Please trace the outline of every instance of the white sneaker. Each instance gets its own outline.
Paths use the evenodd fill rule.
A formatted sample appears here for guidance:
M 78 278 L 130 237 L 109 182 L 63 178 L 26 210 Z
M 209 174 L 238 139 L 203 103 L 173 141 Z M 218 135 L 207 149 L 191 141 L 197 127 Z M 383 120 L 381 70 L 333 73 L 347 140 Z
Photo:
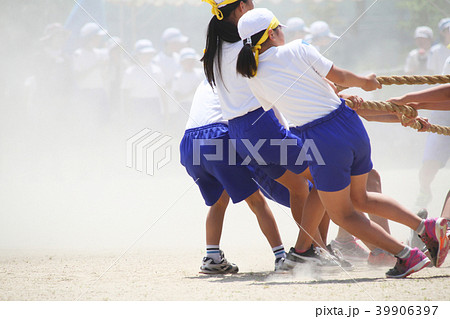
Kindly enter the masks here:
M 237 265 L 229 262 L 225 259 L 223 251 L 220 251 L 221 261 L 217 264 L 212 258 L 208 257 L 204 257 L 202 261 L 202 264 L 200 268 L 200 273 L 207 274 L 224 274 L 237 273 L 239 269 Z

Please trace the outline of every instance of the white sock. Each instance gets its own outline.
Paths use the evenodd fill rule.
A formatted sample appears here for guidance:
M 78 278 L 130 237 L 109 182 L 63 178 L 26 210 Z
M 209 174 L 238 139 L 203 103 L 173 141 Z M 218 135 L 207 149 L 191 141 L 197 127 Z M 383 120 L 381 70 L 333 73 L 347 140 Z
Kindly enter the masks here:
M 411 248 L 408 246 L 404 246 L 406 247 L 395 256 L 396 257 L 397 257 L 401 259 L 406 259 L 410 257 L 411 252 Z
M 284 258 L 286 257 L 286 253 L 283 245 L 281 245 L 279 246 L 273 247 L 272 249 L 276 259 L 279 258 Z
M 215 263 L 219 263 L 221 261 L 220 250 L 219 245 L 207 245 L 206 248 L 207 255 L 206 256 L 213 259 Z

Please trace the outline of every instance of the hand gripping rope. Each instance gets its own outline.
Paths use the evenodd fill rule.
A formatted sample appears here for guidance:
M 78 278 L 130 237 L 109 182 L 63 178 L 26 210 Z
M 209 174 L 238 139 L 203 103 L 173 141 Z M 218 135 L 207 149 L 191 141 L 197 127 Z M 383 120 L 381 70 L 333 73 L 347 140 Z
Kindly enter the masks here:
M 403 85 L 440 84 L 450 83 L 450 75 L 417 76 L 413 75 L 411 76 L 385 76 L 377 77 L 378 82 L 383 85 Z M 384 111 L 400 114 L 402 115 L 402 123 L 405 123 L 408 119 L 417 117 L 418 113 L 414 108 L 406 105 L 398 105 L 390 102 L 376 101 L 365 101 L 360 108 L 373 110 Z M 450 136 L 450 127 L 430 124 L 431 125 L 427 132 L 430 132 Z M 422 128 L 422 124 L 417 120 L 408 125 L 414 129 L 418 130 Z M 350 100 L 346 99 L 346 104 L 350 107 L 354 106 Z M 338 92 L 348 88 L 337 85 Z

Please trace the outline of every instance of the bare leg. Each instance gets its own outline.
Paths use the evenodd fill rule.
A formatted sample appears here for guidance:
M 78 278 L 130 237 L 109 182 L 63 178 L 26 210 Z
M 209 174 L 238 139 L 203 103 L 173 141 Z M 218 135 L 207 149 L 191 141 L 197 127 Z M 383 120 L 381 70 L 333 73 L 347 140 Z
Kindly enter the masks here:
M 265 199 L 260 190 L 258 190 L 250 196 L 245 200 L 250 208 L 256 216 L 259 224 L 260 228 L 267 239 L 271 247 L 274 247 L 282 245 L 281 239 L 275 219 Z
M 224 190 L 221 196 L 217 202 L 211 206 L 207 215 L 206 222 L 206 245 L 219 245 L 221 237 L 224 218 L 225 212 L 229 202 L 229 197 L 226 191 Z
M 367 191 L 371 192 L 382 193 L 381 182 L 381 178 L 379 174 L 376 170 L 372 169 L 368 174 L 367 185 L 366 187 Z M 373 214 L 369 214 L 369 218 L 376 223 L 382 227 L 386 232 L 390 234 L 390 230 L 387 218 L 380 217 Z M 353 236 L 346 231 L 341 227 L 339 227 L 338 234 L 336 240 L 343 242 L 353 239 Z M 371 250 L 375 249 L 376 247 L 367 242 L 363 243 Z
M 329 227 L 330 219 L 326 211 L 319 226 L 319 232 L 323 242 L 326 244 L 327 243 L 327 239 L 328 231 Z
M 421 221 L 421 218 L 411 212 L 395 200 L 383 194 L 375 193 L 373 192 L 361 191 L 361 188 L 365 190 L 367 183 L 367 174 L 364 175 L 352 176 L 351 181 L 352 186 L 351 191 L 351 198 L 353 203 L 358 210 L 370 213 L 374 215 L 386 218 L 397 222 L 407 226 L 416 231 Z
M 315 245 L 323 246 L 324 244 L 318 230 L 319 225 L 322 220 L 324 215 L 324 211 L 323 206 L 318 195 L 318 191 L 314 187 L 311 191 L 305 205 L 305 213 L 303 216 L 301 223 L 302 228 L 300 231 L 295 247 L 298 250 L 305 250 L 309 249 L 311 245 L 315 240 Z M 313 235 L 314 240 L 311 238 Z
M 313 180 L 308 167 L 306 171 L 298 175 L 288 171 L 279 178 L 276 181 L 288 188 L 290 195 L 290 206 L 293 217 L 297 224 L 301 226 L 295 247 L 296 249 L 301 250 L 309 249 L 313 241 L 311 237 L 312 235 L 321 247 L 323 243 L 318 232 L 318 226 L 323 215 L 323 206 L 319 198 L 315 189 L 311 190 L 312 196 L 309 192 L 309 185 L 306 179 Z M 308 214 L 303 214 L 304 208 L 306 206 L 305 211 Z M 321 217 L 317 220 L 318 216 Z
M 284 186 L 289 190 L 290 196 L 290 206 L 292 215 L 297 224 L 300 225 L 302 221 L 303 209 L 307 198 L 309 194 L 309 189 L 307 180 L 303 177 L 292 172 L 287 170 L 281 177 L 275 180 Z
M 363 240 L 365 240 L 395 255 L 401 252 L 405 246 L 395 239 L 378 225 L 371 221 L 362 214 L 356 212 L 351 199 L 351 188 L 350 185 L 341 191 L 333 192 L 327 192 L 319 191 L 319 195 L 331 219 L 338 225 L 344 228 L 352 234 Z M 367 174 L 365 174 L 364 184 L 360 184 L 360 185 L 365 193 Z M 353 176 L 351 185 L 353 186 Z M 354 188 L 358 187 L 358 182 Z M 355 189 L 353 192 L 357 193 Z

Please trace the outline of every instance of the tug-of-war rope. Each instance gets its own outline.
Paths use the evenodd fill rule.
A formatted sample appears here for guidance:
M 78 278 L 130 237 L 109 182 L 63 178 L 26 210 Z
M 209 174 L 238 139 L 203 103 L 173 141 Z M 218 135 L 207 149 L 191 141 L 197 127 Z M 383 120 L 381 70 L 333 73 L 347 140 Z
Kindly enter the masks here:
M 385 111 L 392 113 L 396 113 L 402 116 L 402 123 L 408 123 L 407 125 L 417 130 L 422 129 L 422 124 L 417 120 L 412 121 L 410 120 L 416 118 L 418 114 L 417 110 L 410 106 L 406 105 L 398 105 L 390 102 L 376 101 L 364 101 L 360 108 L 372 110 Z M 428 84 L 432 85 L 437 84 L 443 84 L 450 83 L 450 75 L 444 75 L 422 76 L 410 75 L 412 76 L 383 76 L 377 77 L 378 82 L 383 85 L 417 85 Z M 431 124 L 431 126 L 425 131 L 429 132 L 450 136 L 450 127 Z M 347 89 L 347 87 L 337 86 L 338 92 Z M 350 100 L 346 99 L 346 103 L 350 107 L 354 106 Z

